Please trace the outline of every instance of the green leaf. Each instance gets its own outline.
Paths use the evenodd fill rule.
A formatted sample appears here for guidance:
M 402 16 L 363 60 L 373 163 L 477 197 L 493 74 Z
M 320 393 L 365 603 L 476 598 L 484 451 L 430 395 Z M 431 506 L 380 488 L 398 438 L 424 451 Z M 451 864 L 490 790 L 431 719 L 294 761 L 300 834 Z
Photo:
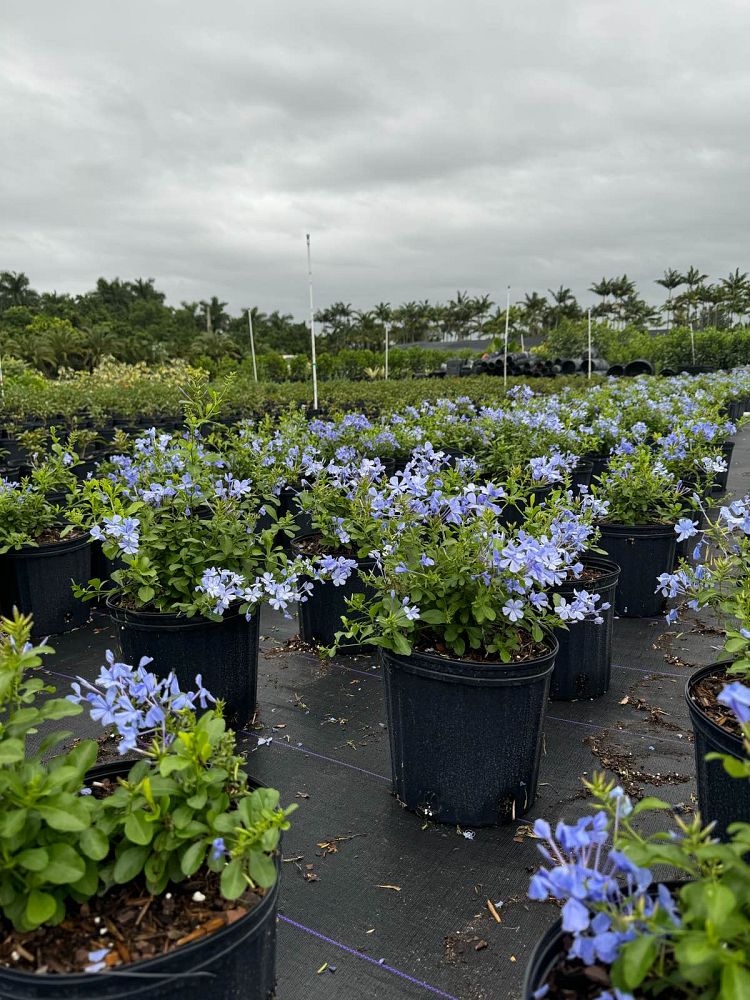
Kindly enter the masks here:
M 750 971 L 746 968 L 734 963 L 728 963 L 723 966 L 721 977 L 721 1000 L 746 1000 L 750 995 Z
M 25 755 L 23 740 L 16 738 L 7 738 L 0 740 L 0 765 L 15 763 L 23 759 Z
M 420 613 L 421 620 L 430 624 L 442 624 L 446 622 L 445 614 L 441 611 L 436 609 L 431 609 L 424 612 Z
M 139 600 L 145 604 L 148 604 L 153 598 L 156 592 L 152 586 L 144 585 L 139 588 L 138 593 Z
M 233 859 L 223 870 L 221 874 L 220 886 L 223 897 L 228 900 L 238 899 L 247 888 L 248 884 L 244 876 L 240 859 Z
M 115 863 L 113 875 L 114 881 L 119 884 L 124 884 L 133 880 L 142 870 L 149 853 L 148 847 L 134 846 L 125 849 L 119 856 Z
M 624 946 L 618 963 L 621 968 L 625 986 L 632 991 L 642 983 L 656 959 L 658 948 L 656 937 L 647 934 L 643 934 L 628 943 Z
M 82 852 L 88 857 L 95 861 L 103 860 L 106 857 L 109 850 L 109 841 L 106 835 L 102 831 L 95 827 L 90 827 L 82 832 L 79 842 Z
M 645 797 L 636 804 L 633 810 L 633 815 L 637 815 L 642 812 L 646 811 L 661 810 L 666 810 L 671 808 L 669 804 L 655 797 Z
M 39 847 L 26 850 L 17 855 L 16 860 L 19 865 L 29 871 L 42 871 L 47 865 L 49 858 L 47 851 L 43 848 Z
M 181 870 L 184 875 L 188 877 L 194 874 L 200 868 L 203 863 L 206 852 L 206 844 L 200 841 L 190 845 L 183 854 L 180 863 Z
M 51 828 L 64 832 L 79 832 L 85 829 L 89 825 L 88 820 L 76 812 L 70 812 L 63 808 L 47 805 L 38 805 L 37 810 Z
M 263 888 L 269 888 L 274 884 L 276 877 L 276 868 L 272 858 L 265 854 L 257 851 L 250 855 L 248 867 L 250 877 L 255 883 Z
M 70 845 L 57 843 L 50 846 L 49 851 L 50 861 L 44 873 L 47 880 L 54 884 L 68 884 L 76 882 L 84 875 L 86 866 L 84 862 L 77 853 Z
M 124 831 L 126 836 L 132 843 L 140 845 L 146 845 L 150 843 L 153 837 L 154 831 L 154 823 L 149 823 L 144 813 L 142 811 L 131 813 L 127 818 L 124 825 Z
M 29 895 L 26 906 L 25 916 L 31 926 L 36 927 L 48 920 L 54 915 L 57 907 L 55 897 L 39 890 L 33 890 Z
M 64 699 L 51 699 L 44 703 L 41 709 L 46 720 L 56 720 L 77 715 L 81 713 L 82 709 L 80 705 L 75 704 L 63 698 Z

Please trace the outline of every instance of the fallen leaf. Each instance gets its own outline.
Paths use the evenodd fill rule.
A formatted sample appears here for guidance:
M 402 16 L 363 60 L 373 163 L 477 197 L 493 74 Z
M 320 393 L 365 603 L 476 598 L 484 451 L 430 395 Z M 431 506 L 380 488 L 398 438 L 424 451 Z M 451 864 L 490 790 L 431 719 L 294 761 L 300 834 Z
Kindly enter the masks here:
M 394 891 L 399 892 L 401 891 L 401 887 L 399 886 L 388 884 L 380 884 L 375 886 L 375 887 Z

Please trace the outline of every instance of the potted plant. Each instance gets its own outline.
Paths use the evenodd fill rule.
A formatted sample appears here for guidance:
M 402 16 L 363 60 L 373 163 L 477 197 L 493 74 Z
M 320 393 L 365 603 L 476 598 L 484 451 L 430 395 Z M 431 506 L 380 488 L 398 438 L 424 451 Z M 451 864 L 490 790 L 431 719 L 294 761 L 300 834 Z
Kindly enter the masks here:
M 257 701 L 258 608 L 263 599 L 284 612 L 299 595 L 297 574 L 276 542 L 277 528 L 258 531 L 258 499 L 249 480 L 238 480 L 226 467 L 226 461 L 200 430 L 214 411 L 214 397 L 196 415 L 189 409 L 186 434 L 178 438 L 152 431 L 135 441 L 133 455 L 115 456 L 109 478 L 93 481 L 81 492 L 76 517 L 102 545 L 105 557 L 119 563 L 106 582 L 96 578 L 77 592 L 90 598 L 105 596 L 107 607 L 117 627 L 122 657 L 138 663 L 143 655 L 152 655 L 162 671 L 173 672 L 183 684 L 202 669 L 215 693 L 224 700 L 229 721 L 242 725 L 252 717 Z
M 536 793 L 543 716 L 557 647 L 552 628 L 563 623 L 547 592 L 563 578 L 570 557 L 563 547 L 546 537 L 500 528 L 496 517 L 500 509 L 496 488 L 467 486 L 457 495 L 446 494 L 439 488 L 403 496 L 401 512 L 389 517 L 377 556 L 378 572 L 368 576 L 373 598 L 355 594 L 349 601 L 352 612 L 337 640 L 337 648 L 346 649 L 346 640 L 379 646 L 384 673 L 394 790 L 398 798 L 409 808 L 435 820 L 479 826 L 511 821 L 531 807 Z M 596 601 L 583 592 L 574 604 L 584 615 L 596 615 Z
M 0 953 L 0 995 L 69 998 L 197 996 L 209 984 L 216 997 L 266 1000 L 273 995 L 275 976 L 275 924 L 279 871 L 278 843 L 292 809 L 280 810 L 278 792 L 252 786 L 235 747 L 235 738 L 198 677 L 195 691 L 181 691 L 173 674 L 161 680 L 144 668 L 119 663 L 110 655 L 94 685 L 80 679 L 69 698 L 40 698 L 40 693 L 55 693 L 34 673 L 51 649 L 30 644 L 31 619 L 17 614 L 0 622 L 0 842 L 4 859 L 0 879 L 0 917 L 4 937 Z M 40 725 L 82 713 L 84 704 L 102 724 L 116 726 L 122 751 L 138 758 L 96 767 L 97 743 L 89 738 L 54 757 L 49 753 L 71 734 L 46 731 L 42 744 L 28 739 Z
M 601 523 L 601 546 L 607 554 L 621 569 L 615 605 L 616 613 L 626 617 L 647 617 L 659 615 L 662 605 L 662 597 L 655 589 L 655 582 L 660 575 L 671 570 L 674 564 L 676 542 L 675 525 L 684 514 L 690 494 L 645 443 L 635 444 L 624 442 L 618 453 L 612 457 L 609 472 L 591 489 L 594 496 L 607 505 L 607 512 Z
M 668 804 L 649 797 L 634 805 L 622 790 L 599 774 L 588 784 L 599 811 L 572 824 L 558 823 L 554 833 L 546 820 L 537 820 L 533 829 L 546 864 L 531 879 L 529 895 L 533 900 L 553 900 L 562 905 L 561 917 L 538 944 L 528 966 L 523 1000 L 559 1000 L 570 997 L 604 1000 L 665 997 L 693 1000 L 740 1000 L 750 994 L 750 870 L 747 858 L 750 845 L 750 825 L 735 823 L 729 845 L 719 843 L 697 815 L 689 823 L 673 814 L 674 830 L 647 834 L 634 820 L 645 813 L 669 810 Z M 668 884 L 654 879 L 652 865 L 667 865 L 689 881 Z
M 411 459 L 392 480 L 385 479 L 386 470 L 379 459 L 363 459 L 343 463 L 329 462 L 300 494 L 300 506 L 310 523 L 310 530 L 300 533 L 292 542 L 292 549 L 301 558 L 311 563 L 308 575 L 310 586 L 305 600 L 299 603 L 300 634 L 303 640 L 321 646 L 332 646 L 348 611 L 348 602 L 356 594 L 361 594 L 366 602 L 375 596 L 368 582 L 369 574 L 376 570 L 376 556 L 382 540 L 382 524 L 403 509 L 402 498 L 413 490 L 417 492 L 429 489 L 429 483 L 439 475 L 443 490 L 461 491 L 461 475 L 447 465 L 446 456 L 433 450 L 429 444 L 415 449 Z M 367 652 L 367 645 L 347 645 L 348 654 Z
M 551 679 L 550 696 L 552 700 L 573 700 L 602 697 L 609 689 L 615 598 L 620 571 L 616 563 L 606 558 L 597 547 L 598 532 L 596 522 L 606 511 L 596 498 L 588 494 L 574 496 L 572 491 L 556 490 L 542 507 L 530 508 L 524 528 L 537 535 L 543 533 L 567 552 L 569 561 L 563 580 L 549 589 L 557 602 L 556 610 L 565 625 L 553 630 L 559 646 Z M 599 613 L 596 617 L 587 616 L 575 608 L 582 591 L 594 593 Z
M 51 503 L 34 482 L 27 479 L 22 483 L 0 479 L 0 607 L 8 614 L 15 605 L 35 616 L 35 627 L 41 635 L 64 632 L 82 626 L 88 618 L 88 608 L 71 591 L 71 582 L 84 583 L 90 576 L 90 536 L 62 505 Z
M 743 736 L 737 716 L 728 707 L 738 708 L 740 702 L 725 701 L 725 692 L 737 691 L 736 682 L 750 681 L 750 497 L 744 497 L 720 509 L 719 516 L 700 532 L 693 526 L 694 565 L 684 560 L 673 573 L 663 575 L 658 582 L 661 594 L 669 598 L 686 600 L 690 608 L 710 608 L 717 614 L 725 635 L 726 658 L 700 668 L 691 675 L 686 686 L 686 698 L 695 735 L 696 771 L 699 807 L 706 820 L 714 821 L 718 835 L 725 836 L 730 823 L 738 819 L 750 821 L 750 785 L 733 781 L 714 754 L 724 754 L 737 761 L 743 761 Z M 672 609 L 666 617 L 670 625 L 678 619 L 678 609 Z

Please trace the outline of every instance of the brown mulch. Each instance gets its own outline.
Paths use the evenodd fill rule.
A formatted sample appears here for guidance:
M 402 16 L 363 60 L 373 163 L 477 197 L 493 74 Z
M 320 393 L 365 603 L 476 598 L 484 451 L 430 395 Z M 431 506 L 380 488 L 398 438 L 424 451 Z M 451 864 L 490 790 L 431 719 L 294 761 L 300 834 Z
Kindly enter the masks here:
M 262 900 L 261 894 L 249 890 L 237 900 L 229 902 L 221 897 L 217 873 L 205 871 L 184 882 L 172 885 L 162 896 L 150 896 L 142 879 L 122 886 L 114 886 L 104 897 L 96 897 L 79 906 L 70 905 L 66 918 L 59 926 L 41 928 L 29 933 L 17 933 L 8 921 L 0 916 L 0 964 L 29 972 L 66 974 L 83 972 L 94 963 L 91 956 L 108 949 L 102 960 L 108 969 L 159 956 L 212 933 L 238 920 Z
M 71 532 L 64 536 L 64 539 L 62 535 L 63 527 L 52 527 L 44 531 L 34 539 L 37 545 L 42 545 L 55 543 L 62 540 L 72 540 L 83 536 L 84 532 Z
M 717 699 L 721 691 L 733 680 L 727 674 L 724 668 L 717 668 L 716 672 L 704 676 L 691 690 L 693 700 L 706 714 L 713 722 L 735 737 L 742 738 L 742 732 L 738 722 L 731 709 L 718 703 Z

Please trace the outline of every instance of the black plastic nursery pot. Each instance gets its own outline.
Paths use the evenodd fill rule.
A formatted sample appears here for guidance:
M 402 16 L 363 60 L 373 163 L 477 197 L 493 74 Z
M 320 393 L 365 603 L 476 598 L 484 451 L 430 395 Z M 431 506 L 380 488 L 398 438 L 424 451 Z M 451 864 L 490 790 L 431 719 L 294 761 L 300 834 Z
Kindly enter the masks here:
M 593 461 L 581 459 L 577 464 L 573 470 L 571 478 L 574 489 L 579 493 L 581 488 L 590 486 L 593 477 L 594 465 Z
M 90 537 L 87 533 L 58 541 L 9 551 L 0 557 L 0 604 L 3 614 L 10 614 L 14 606 L 24 613 L 33 615 L 33 636 L 42 636 L 63 633 L 83 625 L 88 621 L 90 609 L 87 604 L 75 597 L 72 590 L 72 582 L 86 585 L 91 577 L 91 548 Z
M 216 698 L 223 699 L 227 721 L 236 729 L 250 722 L 256 707 L 259 633 L 259 614 L 256 609 L 248 623 L 236 606 L 227 610 L 222 620 L 214 621 L 198 616 L 189 618 L 182 614 L 128 610 L 119 606 L 115 598 L 109 597 L 106 603 L 107 609 L 117 629 L 122 661 L 138 666 L 141 656 L 153 657 L 149 669 L 162 677 L 174 672 L 182 690 L 193 690 L 196 675 L 201 673 L 204 687 Z
M 610 457 L 608 453 L 595 453 L 587 456 L 587 459 L 592 462 L 592 470 L 591 481 L 595 481 L 607 471 L 609 464 Z
M 726 470 L 715 475 L 713 487 L 713 492 L 720 493 L 727 491 L 729 470 L 731 465 L 735 442 L 731 440 L 724 442 L 721 446 L 721 450 L 727 466 Z
M 673 524 L 637 525 L 601 524 L 601 548 L 605 550 L 608 557 L 618 565 L 621 571 L 616 594 L 615 611 L 620 616 L 638 618 L 659 616 L 666 600 L 656 590 L 658 575 L 672 571 L 674 563 L 676 539 Z
M 546 639 L 550 651 L 535 659 L 513 664 L 483 663 L 415 652 L 406 657 L 382 650 L 394 793 L 406 807 L 435 821 L 477 827 L 513 822 L 530 808 L 536 797 L 544 713 L 558 644 L 551 634 Z
M 374 598 L 374 592 L 360 576 L 360 572 L 368 572 L 373 570 L 376 564 L 374 559 L 357 559 L 358 567 L 342 585 L 336 586 L 331 580 L 313 581 L 313 589 L 307 600 L 298 604 L 298 612 L 301 638 L 307 643 L 314 645 L 330 646 L 334 642 L 336 633 L 342 629 L 342 617 L 354 618 L 354 613 L 347 608 L 346 601 L 357 593 L 363 593 L 370 599 Z M 304 552 L 299 543 L 316 537 L 316 532 L 307 532 L 292 539 L 292 550 L 296 553 Z M 373 647 L 365 645 L 348 645 L 341 651 L 349 655 L 355 655 L 372 652 Z
M 736 821 L 750 822 L 750 782 L 743 779 L 732 778 L 724 769 L 722 762 L 717 760 L 706 761 L 705 756 L 712 752 L 728 754 L 740 760 L 745 759 L 742 740 L 714 722 L 696 701 L 695 690 L 701 680 L 712 674 L 724 675 L 726 668 L 731 665 L 731 660 L 725 660 L 701 668 L 691 675 L 686 684 L 685 695 L 695 736 L 694 740 L 698 805 L 704 823 L 715 821 L 715 835 L 725 840 L 728 825 Z
M 70 974 L 42 974 L 20 971 L 0 966 L 0 997 L 10 1000 L 137 1000 L 205 1000 L 207 995 L 216 1000 L 273 1000 L 276 980 L 276 935 L 281 863 L 276 858 L 277 881 L 259 903 L 236 921 L 202 938 L 177 948 L 165 955 L 94 973 Z M 135 760 L 93 767 L 86 775 L 88 783 L 105 778 L 125 777 Z
M 550 699 L 568 701 L 601 697 L 609 689 L 615 600 L 620 571 L 620 567 L 610 560 L 596 557 L 585 557 L 582 561 L 587 569 L 596 571 L 600 574 L 596 580 L 581 582 L 573 580 L 554 588 L 554 592 L 569 600 L 573 597 L 574 590 L 586 590 L 590 593 L 599 593 L 602 603 L 610 603 L 610 608 L 601 612 L 602 624 L 589 620 L 572 623 L 568 629 L 556 629 L 554 634 L 558 641 L 559 647 L 551 679 Z

